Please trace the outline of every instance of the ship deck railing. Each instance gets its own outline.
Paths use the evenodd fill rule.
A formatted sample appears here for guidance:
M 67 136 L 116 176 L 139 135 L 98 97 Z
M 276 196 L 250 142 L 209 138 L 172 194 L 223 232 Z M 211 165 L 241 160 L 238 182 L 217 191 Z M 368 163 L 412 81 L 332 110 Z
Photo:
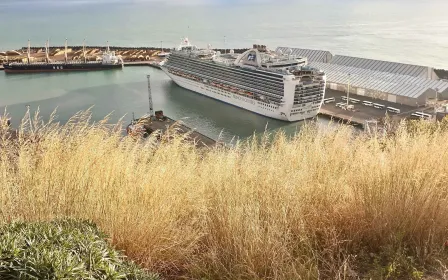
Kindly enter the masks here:
M 280 69 L 263 68 L 261 69 L 257 67 L 249 66 L 250 67 L 254 69 L 259 71 L 263 71 L 271 73 L 275 73 L 285 75 L 287 74 L 284 70 Z M 227 66 L 233 66 L 233 61 L 228 65 L 224 62 L 221 62 L 219 60 L 218 63 L 226 64 Z M 190 57 L 191 56 L 187 53 L 183 53 L 181 52 L 182 55 L 188 57 Z M 209 61 L 217 63 L 216 62 L 218 61 L 213 61 L 212 59 L 203 59 Z M 243 69 L 245 68 L 239 67 Z M 197 55 L 194 56 L 197 57 Z M 244 65 L 247 66 L 249 65 Z
M 250 75 L 255 75 L 262 79 L 266 79 L 267 78 L 265 74 L 275 74 L 275 76 L 271 75 L 268 76 L 274 80 L 283 81 L 283 77 L 284 73 L 282 73 L 275 71 L 265 71 L 265 69 L 253 68 L 249 69 L 242 67 L 232 67 L 232 69 L 238 69 L 238 72 L 244 72 L 248 73 L 250 70 Z M 216 63 L 211 60 L 207 60 L 209 61 L 203 61 L 203 63 L 207 63 L 208 64 L 213 68 L 218 69 L 217 67 L 219 67 Z M 174 56 L 169 58 L 172 60 L 176 60 L 178 59 Z M 184 64 L 185 62 L 181 58 L 180 63 Z M 261 72 L 262 73 L 257 73 L 257 72 Z M 195 61 L 191 61 L 189 62 L 193 62 Z
M 279 106 L 284 104 L 286 102 L 282 101 L 283 96 L 271 96 L 266 93 L 260 93 L 253 89 L 240 85 L 231 82 L 227 82 L 214 78 L 206 78 L 204 79 L 212 80 L 212 82 L 219 82 L 223 83 L 228 84 L 235 87 L 245 91 L 254 92 L 262 96 L 266 96 L 267 98 L 268 99 L 263 99 L 258 97 L 252 96 L 238 92 L 238 89 L 236 92 L 228 90 L 225 90 L 244 97 L 250 99 L 260 102 Z
M 214 77 L 200 77 L 204 79 L 214 80 L 214 81 L 222 83 L 241 88 L 248 91 L 252 92 L 269 97 L 279 99 L 283 98 L 283 95 L 279 95 L 256 89 L 252 88 L 242 85 L 227 81 Z M 180 69 L 176 67 L 172 67 L 178 69 L 178 71 L 187 72 L 194 75 L 198 75 L 205 76 L 202 74 L 203 75 L 196 73 L 192 72 L 185 69 Z
M 252 86 L 256 86 L 261 82 L 256 79 L 262 79 L 264 83 L 270 85 L 268 86 L 265 85 L 259 88 L 263 92 L 267 92 L 266 88 L 270 88 L 272 93 L 276 95 L 283 95 L 283 82 L 278 81 L 276 82 L 269 80 L 264 79 L 257 77 L 248 73 L 233 73 L 225 71 L 219 68 L 215 69 L 216 73 L 211 70 L 207 71 L 203 70 L 200 70 L 199 66 L 195 66 L 191 65 L 188 67 L 191 69 L 186 69 L 185 64 L 181 66 L 168 65 L 170 67 L 193 74 L 198 75 L 204 78 L 204 75 L 208 75 L 208 77 L 216 78 L 220 79 L 223 77 L 227 77 L 231 80 L 238 80 L 241 82 L 251 81 L 255 84 Z M 281 89 L 278 89 L 280 85 Z M 278 93 L 275 92 L 278 91 Z
M 277 82 L 283 83 L 283 75 L 279 75 L 278 77 L 272 77 L 264 75 L 264 74 L 273 72 L 265 72 L 267 71 L 261 72 L 256 69 L 249 69 L 238 67 L 232 67 L 229 69 L 236 69 L 237 74 L 241 76 L 245 76 L 249 78 L 254 78 L 261 79 L 266 82 L 271 83 L 279 83 Z M 194 68 L 203 67 L 203 65 L 197 64 L 200 62 L 192 61 L 187 61 L 190 63 L 187 63 L 181 60 L 179 61 L 176 59 L 172 59 L 173 64 L 177 64 L 182 65 L 183 70 L 185 65 L 189 65 Z M 236 72 L 231 70 L 226 70 L 219 66 L 215 63 L 211 61 L 209 62 L 202 62 L 205 63 L 215 70 L 223 73 L 226 72 Z M 281 73 L 276 73 L 279 74 Z

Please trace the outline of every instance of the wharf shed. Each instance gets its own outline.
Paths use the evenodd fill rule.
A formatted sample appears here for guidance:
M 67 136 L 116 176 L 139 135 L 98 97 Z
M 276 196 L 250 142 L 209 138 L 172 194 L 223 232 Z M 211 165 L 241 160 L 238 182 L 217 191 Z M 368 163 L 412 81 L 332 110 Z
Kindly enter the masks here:
M 283 47 L 279 47 L 276 49 L 276 53 L 280 51 L 286 54 L 287 54 L 289 50 L 291 50 L 291 54 L 297 56 L 306 57 L 308 62 L 322 62 L 327 63 L 331 61 L 333 57 L 333 55 L 328 51 L 317 50 L 307 49 L 295 48 Z
M 385 61 L 370 59 L 346 56 L 340 55 L 336 55 L 331 59 L 330 63 L 345 66 L 371 70 L 390 73 L 422 78 L 429 79 L 433 80 L 438 79 L 438 76 L 432 67 L 407 64 Z
M 448 95 L 448 82 L 441 80 L 433 80 L 420 77 L 415 71 L 415 76 L 361 68 L 357 67 L 330 63 L 314 62 L 310 62 L 309 65 L 323 70 L 327 76 L 327 86 L 332 89 L 344 92 L 347 91 L 349 79 L 350 79 L 350 93 L 407 105 L 412 106 L 422 106 L 426 104 L 428 98 L 434 98 L 436 94 L 436 90 L 443 96 Z

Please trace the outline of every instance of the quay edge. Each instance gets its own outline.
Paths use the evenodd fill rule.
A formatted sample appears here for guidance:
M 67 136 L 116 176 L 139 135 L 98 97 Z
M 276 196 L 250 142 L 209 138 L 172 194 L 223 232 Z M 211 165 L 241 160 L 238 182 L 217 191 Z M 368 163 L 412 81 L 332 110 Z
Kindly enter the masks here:
M 222 144 L 215 140 L 189 127 L 180 121 L 177 121 L 164 115 L 162 111 L 156 111 L 154 116 L 146 115 L 132 121 L 126 128 L 127 135 L 138 138 L 145 138 L 154 133 L 158 133 L 158 139 L 165 137 L 171 138 L 169 137 L 174 134 L 185 136 L 187 141 L 194 143 L 197 148 L 210 148 Z M 172 130 L 173 134 L 169 135 Z

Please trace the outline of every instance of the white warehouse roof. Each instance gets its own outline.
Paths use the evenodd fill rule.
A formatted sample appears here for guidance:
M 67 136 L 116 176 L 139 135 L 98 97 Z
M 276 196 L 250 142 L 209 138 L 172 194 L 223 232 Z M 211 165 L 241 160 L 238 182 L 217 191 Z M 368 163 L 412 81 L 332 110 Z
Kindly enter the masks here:
M 333 55 L 328 51 L 316 50 L 307 49 L 295 48 L 283 47 L 279 47 L 276 49 L 277 53 L 280 49 L 283 53 L 287 53 L 287 52 L 290 48 L 292 51 L 292 55 L 300 56 L 302 57 L 306 57 L 309 63 L 310 62 L 328 62 L 332 59 Z
M 434 77 L 433 73 L 433 69 L 430 67 L 399 63 L 377 60 L 362 58 L 339 55 L 335 55 L 330 63 L 335 64 L 353 67 L 372 70 L 392 73 L 411 76 L 431 79 Z
M 438 89 L 440 93 L 448 90 L 448 82 L 440 80 L 433 80 L 405 75 L 391 73 L 365 69 L 330 63 L 314 62 L 310 62 L 309 65 L 322 70 L 326 73 L 328 83 L 348 84 L 348 74 L 350 74 L 350 82 L 353 86 L 366 89 L 375 90 L 396 95 L 417 98 L 426 92 L 430 89 L 434 90 Z

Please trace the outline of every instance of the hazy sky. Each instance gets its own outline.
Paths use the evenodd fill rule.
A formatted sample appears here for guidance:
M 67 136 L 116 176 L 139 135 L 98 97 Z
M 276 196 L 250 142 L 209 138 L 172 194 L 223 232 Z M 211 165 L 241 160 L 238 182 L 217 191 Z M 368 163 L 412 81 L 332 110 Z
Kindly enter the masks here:
M 279 0 L 0 0 L 0 4 L 7 5 L 49 5 L 47 4 L 56 5 L 60 5 L 93 4 L 98 4 L 105 3 L 103 4 L 118 3 L 151 3 L 170 4 L 181 5 L 204 4 L 236 4 L 234 3 L 242 4 L 251 3 L 258 2 L 256 3 L 269 2 L 279 1 Z M 283 0 L 281 0 L 282 2 L 286 2 Z

